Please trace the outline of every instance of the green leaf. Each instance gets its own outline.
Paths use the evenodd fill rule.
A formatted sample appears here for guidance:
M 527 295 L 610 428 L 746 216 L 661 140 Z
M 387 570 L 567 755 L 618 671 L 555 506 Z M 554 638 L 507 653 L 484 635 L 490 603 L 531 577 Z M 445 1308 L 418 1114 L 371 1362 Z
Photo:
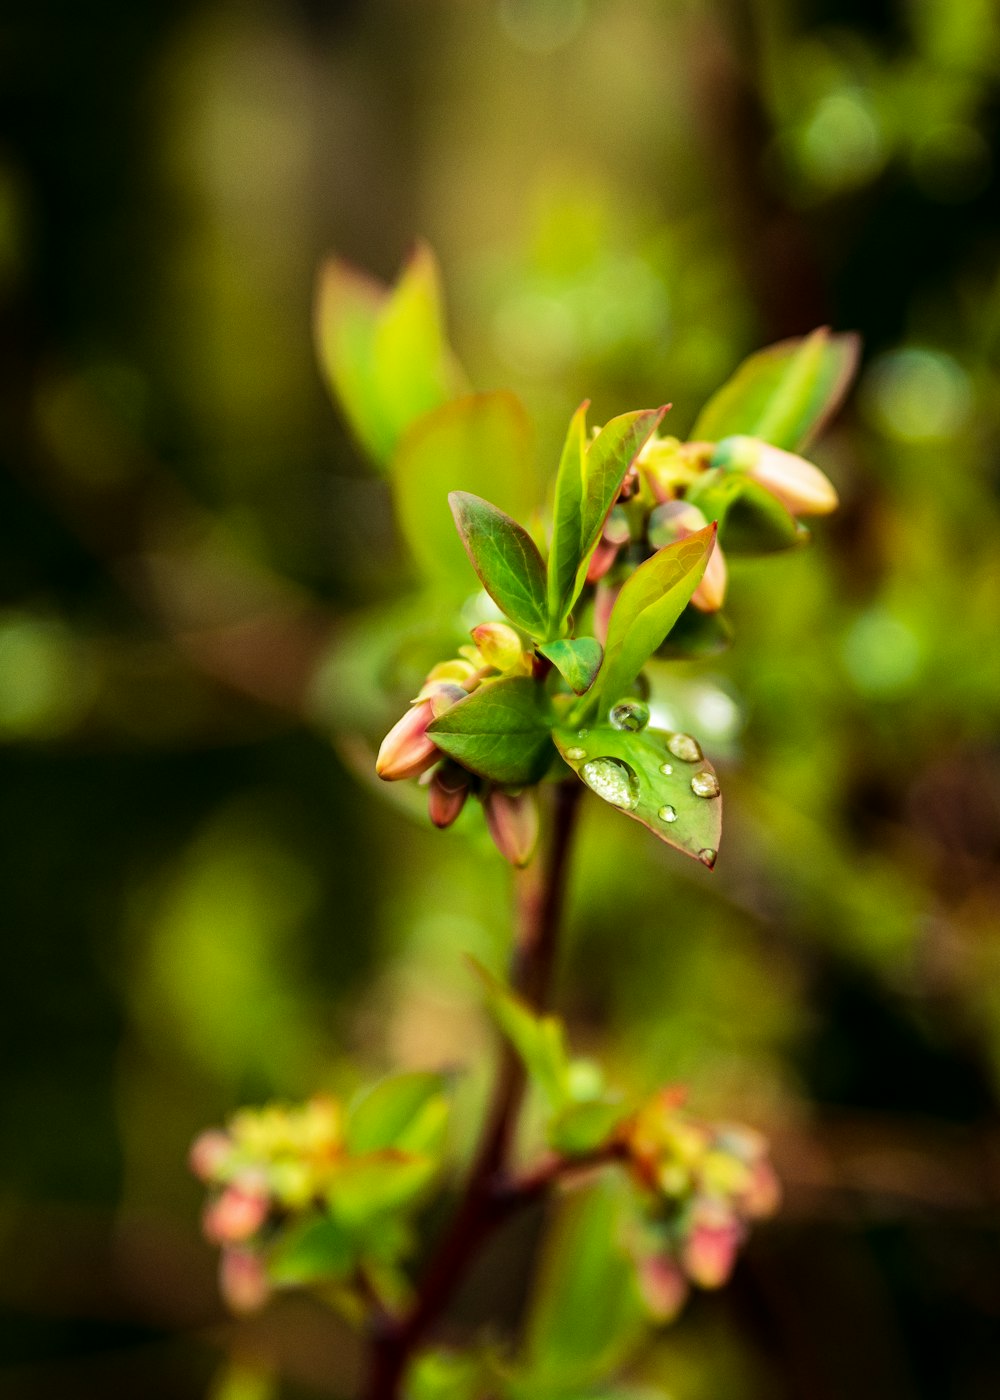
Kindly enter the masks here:
M 751 355 L 705 405 L 691 432 L 691 440 L 715 442 L 732 435 L 748 435 L 798 453 L 815 436 L 841 403 L 855 373 L 860 349 L 859 338 L 853 334 L 830 335 L 829 329 L 822 326 L 806 337 L 781 342 Z
M 386 288 L 340 259 L 331 259 L 321 269 L 316 298 L 314 328 L 320 366 L 356 438 L 380 465 L 387 464 L 404 430 L 418 418 L 462 392 L 464 377 L 445 339 L 438 269 L 432 251 L 423 243 L 416 248 L 393 288 Z
M 609 622 L 602 669 L 591 692 L 598 713 L 602 714 L 629 689 L 649 657 L 660 647 L 700 582 L 715 541 L 716 529 L 714 524 L 659 550 L 635 570 L 623 586 L 614 605 Z
M 548 1128 L 547 1141 L 553 1149 L 568 1156 L 586 1154 L 607 1142 L 626 1116 L 626 1108 L 619 1099 L 600 1098 L 569 1105 L 553 1119 Z
M 445 1080 L 443 1075 L 429 1072 L 400 1074 L 384 1079 L 369 1089 L 352 1105 L 346 1127 L 346 1145 L 351 1154 L 358 1155 L 393 1148 L 409 1153 L 436 1154 L 440 1151 L 450 1106 L 444 1092 Z
M 499 507 L 514 518 L 529 518 L 538 498 L 531 425 L 523 405 L 514 394 L 501 392 L 468 395 L 448 403 L 419 420 L 404 436 L 390 466 L 399 526 L 418 566 L 428 579 L 444 585 L 464 598 L 470 591 L 468 557 L 456 532 L 447 500 L 449 491 L 460 490 L 495 499 Z
M 698 796 L 692 787 L 692 780 L 706 774 L 701 785 L 709 790 L 717 780 L 712 765 L 701 756 L 690 762 L 678 756 L 679 750 L 700 754 L 700 747 L 687 751 L 681 741 L 691 738 L 648 727 L 632 733 L 608 725 L 587 729 L 583 738 L 576 729 L 555 729 L 552 736 L 562 757 L 585 783 L 612 806 L 646 826 L 661 840 L 712 867 L 718 851 L 721 833 L 722 796 Z
M 485 589 L 511 621 L 535 637 L 544 637 L 547 625 L 545 565 L 532 538 L 517 522 L 496 507 L 476 495 L 452 490 L 448 499 L 459 535 L 471 562 Z
M 484 985 L 487 1005 L 494 1019 L 523 1062 L 530 1078 L 537 1085 L 551 1110 L 557 1111 L 570 1100 L 570 1066 L 565 1044 L 565 1034 L 562 1022 L 554 1016 L 539 1015 L 520 997 L 491 974 L 473 958 L 470 963 Z
M 560 632 L 585 582 L 587 566 L 599 539 L 604 522 L 617 497 L 630 466 L 663 417 L 665 409 L 629 412 L 610 421 L 588 447 L 585 442 L 586 401 L 572 418 L 557 477 L 553 515 L 553 530 L 549 556 L 548 603 L 551 633 Z
M 590 636 L 574 639 L 557 640 L 538 647 L 539 653 L 549 659 L 576 694 L 583 694 L 593 683 L 599 671 L 603 657 L 603 649 L 598 641 Z
M 292 1286 L 305 1285 L 316 1281 L 344 1278 L 352 1271 L 355 1263 L 355 1250 L 350 1236 L 337 1221 L 325 1216 L 311 1218 L 295 1225 L 283 1233 L 269 1255 L 267 1270 L 270 1280 L 277 1286 Z
M 792 515 L 770 492 L 746 475 L 716 468 L 699 475 L 687 491 L 686 499 L 698 508 L 707 519 L 714 519 L 718 522 L 720 543 L 728 554 L 756 554 L 780 551 L 802 542 L 803 533 Z
M 622 1362 L 643 1331 L 644 1316 L 633 1265 L 620 1241 L 628 1204 L 627 1187 L 610 1179 L 568 1198 L 547 1244 L 527 1326 L 525 1380 L 541 1390 L 516 1392 L 558 1394 L 560 1386 L 585 1386 L 606 1378 Z
M 468 1353 L 439 1350 L 421 1352 L 407 1372 L 405 1387 L 405 1400 L 480 1400 L 484 1393 L 484 1366 L 481 1358 Z
M 364 1227 L 379 1215 L 405 1211 L 413 1207 L 423 1195 L 439 1170 L 439 1163 L 435 1158 L 420 1154 L 411 1154 L 393 1151 L 384 1151 L 360 1157 L 345 1159 L 332 1178 L 327 1189 L 327 1200 L 337 1222 L 348 1230 L 356 1230 Z
M 497 783 L 513 786 L 535 783 L 543 777 L 552 759 L 550 732 L 552 718 L 543 688 L 529 677 L 512 677 L 485 684 L 442 714 L 428 726 L 428 731 L 440 749 L 474 772 Z

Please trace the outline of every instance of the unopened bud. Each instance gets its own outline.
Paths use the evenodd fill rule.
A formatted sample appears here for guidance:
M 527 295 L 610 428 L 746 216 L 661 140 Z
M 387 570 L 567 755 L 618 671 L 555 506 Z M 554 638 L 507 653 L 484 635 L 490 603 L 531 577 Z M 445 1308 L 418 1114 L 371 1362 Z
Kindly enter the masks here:
M 742 1235 L 739 1222 L 723 1205 L 703 1200 L 696 1206 L 693 1224 L 683 1249 L 683 1266 L 689 1278 L 704 1289 L 719 1288 L 731 1274 Z
M 227 1188 L 214 1200 L 209 1202 L 204 1212 L 202 1222 L 205 1235 L 212 1243 L 224 1244 L 241 1242 L 248 1239 L 258 1231 L 268 1214 L 268 1196 L 262 1191 L 234 1185 Z
M 469 773 L 458 765 L 449 760 L 442 764 L 432 776 L 428 794 L 428 813 L 433 824 L 440 829 L 448 828 L 458 817 L 464 806 L 470 790 L 471 779 Z
M 376 772 L 382 780 L 393 781 L 416 777 L 434 763 L 439 755 L 439 751 L 426 731 L 435 716 L 432 701 L 426 698 L 410 708 L 386 735 L 380 747 L 376 763 Z
M 724 555 L 716 538 L 702 578 L 691 597 L 692 604 L 702 612 L 710 613 L 719 611 L 725 601 L 728 579 L 727 567 Z
M 689 1294 L 688 1284 L 681 1270 L 673 1259 L 665 1254 L 646 1257 L 639 1266 L 638 1280 L 643 1300 L 649 1313 L 654 1320 L 660 1323 L 671 1323 L 679 1314 Z
M 740 1199 L 740 1207 L 748 1218 L 753 1219 L 767 1218 L 775 1214 L 781 1202 L 781 1183 L 771 1163 L 766 1160 L 759 1160 L 752 1169 L 750 1183 Z
M 203 1182 L 210 1182 L 216 1179 L 219 1172 L 232 1153 L 233 1144 L 228 1134 L 219 1129 L 213 1129 L 201 1133 L 195 1140 L 191 1147 L 188 1160 L 191 1171 Z
M 487 622 L 474 627 L 471 634 L 485 664 L 503 672 L 508 672 L 523 667 L 524 647 L 520 636 L 510 625 L 500 622 Z
M 827 477 L 814 465 L 803 458 L 751 437 L 735 436 L 717 443 L 710 465 L 730 471 L 742 471 L 771 494 L 793 515 L 820 515 L 832 512 L 838 505 L 837 492 Z
M 599 541 L 589 561 L 586 578 L 588 583 L 594 584 L 604 577 L 614 564 L 619 551 L 619 545 L 602 537 Z
M 226 1303 L 235 1314 L 247 1314 L 257 1311 L 267 1303 L 271 1292 L 264 1264 L 260 1257 L 250 1251 L 236 1248 L 223 1250 L 220 1262 L 220 1290 Z
M 518 868 L 528 864 L 536 847 L 539 831 L 538 809 L 533 792 L 527 790 L 515 795 L 506 793 L 499 789 L 492 789 L 483 800 L 484 813 L 489 831 L 495 845 L 503 857 Z

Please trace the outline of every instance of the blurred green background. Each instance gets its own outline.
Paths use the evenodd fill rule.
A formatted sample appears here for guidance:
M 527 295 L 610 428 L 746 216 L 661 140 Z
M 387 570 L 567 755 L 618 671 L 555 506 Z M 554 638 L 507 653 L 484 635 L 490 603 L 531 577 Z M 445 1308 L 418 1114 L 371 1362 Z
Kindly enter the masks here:
M 248 1323 L 225 1319 L 184 1158 L 192 1135 L 245 1101 L 300 1096 L 394 1066 L 481 1061 L 490 1044 L 460 952 L 503 962 L 507 875 L 469 817 L 444 837 L 418 825 L 348 770 L 379 702 L 329 663 L 338 638 L 408 586 L 386 491 L 339 426 L 313 363 L 309 315 L 316 263 L 333 249 L 389 279 L 419 234 L 439 251 L 456 347 L 479 388 L 514 387 L 534 414 L 546 464 L 581 396 L 594 399 L 593 419 L 671 399 L 676 433 L 750 349 L 823 323 L 863 333 L 866 354 L 857 393 L 815 454 L 843 498 L 808 550 L 731 568 L 735 651 L 681 671 L 688 722 L 720 766 L 727 797 L 726 841 L 714 875 L 589 802 L 558 997 L 578 1047 L 603 1053 L 622 1084 L 688 1081 L 694 1111 L 754 1121 L 772 1136 L 788 1199 L 779 1219 L 759 1229 L 727 1292 L 698 1298 L 635 1372 L 676 1400 L 985 1400 L 1000 1392 L 1000 471 L 1000 20 L 993 0 L 372 0 L 49 2 L 9 7 L 0 24 L 0 748 L 4 939 L 0 1135 L 0 1394 L 12 1397 L 350 1397 L 359 1365 L 353 1339 L 308 1301 L 290 1299 Z M 530 1272 L 532 1229 L 507 1241 L 462 1308 L 516 1315 Z

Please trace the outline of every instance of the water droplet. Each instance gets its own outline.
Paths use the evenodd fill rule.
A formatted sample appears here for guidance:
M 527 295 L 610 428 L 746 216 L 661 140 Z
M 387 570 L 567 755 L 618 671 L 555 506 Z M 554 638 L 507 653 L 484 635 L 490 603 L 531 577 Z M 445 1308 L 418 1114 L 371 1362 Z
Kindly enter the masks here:
M 578 738 L 582 739 L 586 739 L 589 735 L 589 728 L 581 728 L 578 732 Z
M 717 797 L 720 792 L 720 785 L 715 775 L 706 769 L 695 774 L 691 779 L 691 788 L 695 795 L 704 798 L 710 798 Z
M 650 715 L 649 706 L 645 701 L 636 697 L 629 697 L 618 701 L 613 705 L 609 713 L 610 724 L 616 729 L 629 732 L 637 732 L 648 726 Z
M 665 762 L 659 766 L 659 772 L 665 776 L 670 776 L 673 772 L 673 767 L 669 762 Z
M 704 848 L 698 852 L 698 859 L 709 868 L 713 868 L 717 858 L 718 852 L 712 848 Z
M 586 756 L 586 749 L 577 746 L 566 748 L 566 758 L 574 762 L 584 759 Z
M 668 736 L 667 747 L 673 756 L 685 762 L 694 763 L 702 760 L 703 754 L 700 745 L 692 736 L 684 733 L 675 733 Z
M 663 821 L 667 823 L 674 823 L 677 819 L 677 813 L 675 808 L 671 805 L 665 805 L 658 810 L 658 817 Z
M 586 784 L 600 797 L 615 806 L 625 810 L 633 810 L 639 803 L 639 779 L 635 772 L 627 763 L 612 757 L 599 757 L 585 764 L 579 772 Z

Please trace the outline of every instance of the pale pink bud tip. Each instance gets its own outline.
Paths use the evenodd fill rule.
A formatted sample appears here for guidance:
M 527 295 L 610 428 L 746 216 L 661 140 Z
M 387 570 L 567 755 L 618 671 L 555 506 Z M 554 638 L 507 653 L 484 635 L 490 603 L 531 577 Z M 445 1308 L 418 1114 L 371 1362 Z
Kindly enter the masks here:
M 658 1323 L 671 1323 L 679 1314 L 688 1296 L 688 1284 L 676 1263 L 668 1256 L 652 1256 L 642 1261 L 639 1272 L 639 1282 L 643 1299 L 650 1314 Z
M 686 1273 L 693 1282 L 706 1289 L 718 1288 L 725 1283 L 732 1271 L 742 1234 L 738 1221 L 722 1207 L 715 1208 L 709 1207 L 698 1212 L 692 1229 L 683 1249 L 683 1262 Z
M 488 794 L 483 803 L 485 817 L 490 834 L 500 854 L 517 868 L 528 864 L 536 847 L 539 831 L 538 809 L 533 793 L 527 791 L 513 796 L 495 788 Z
M 691 599 L 692 604 L 701 611 L 708 613 L 718 611 L 723 605 L 726 596 L 728 577 L 725 558 L 717 539 L 709 557 L 703 577 Z
M 712 463 L 743 471 L 772 495 L 793 515 L 820 515 L 832 512 L 839 505 L 837 493 L 831 482 L 816 466 L 799 456 L 753 438 L 733 437 L 718 444 Z
M 265 1194 L 254 1191 L 248 1191 L 232 1185 L 206 1207 L 203 1217 L 203 1227 L 206 1237 L 214 1243 L 225 1244 L 245 1241 L 255 1234 L 268 1215 L 268 1200 Z
M 271 1293 L 263 1261 L 251 1251 L 240 1249 L 225 1249 L 222 1254 L 220 1262 L 220 1290 L 226 1303 L 235 1314 L 247 1314 L 257 1311 L 265 1305 Z
M 218 1129 L 213 1129 L 201 1133 L 192 1145 L 189 1154 L 189 1166 L 194 1175 L 204 1182 L 213 1181 L 232 1152 L 232 1141 L 226 1133 Z
M 410 708 L 386 735 L 380 747 L 376 762 L 376 772 L 382 780 L 393 781 L 417 777 L 439 757 L 439 752 L 426 731 L 434 716 L 431 701 L 425 700 Z

